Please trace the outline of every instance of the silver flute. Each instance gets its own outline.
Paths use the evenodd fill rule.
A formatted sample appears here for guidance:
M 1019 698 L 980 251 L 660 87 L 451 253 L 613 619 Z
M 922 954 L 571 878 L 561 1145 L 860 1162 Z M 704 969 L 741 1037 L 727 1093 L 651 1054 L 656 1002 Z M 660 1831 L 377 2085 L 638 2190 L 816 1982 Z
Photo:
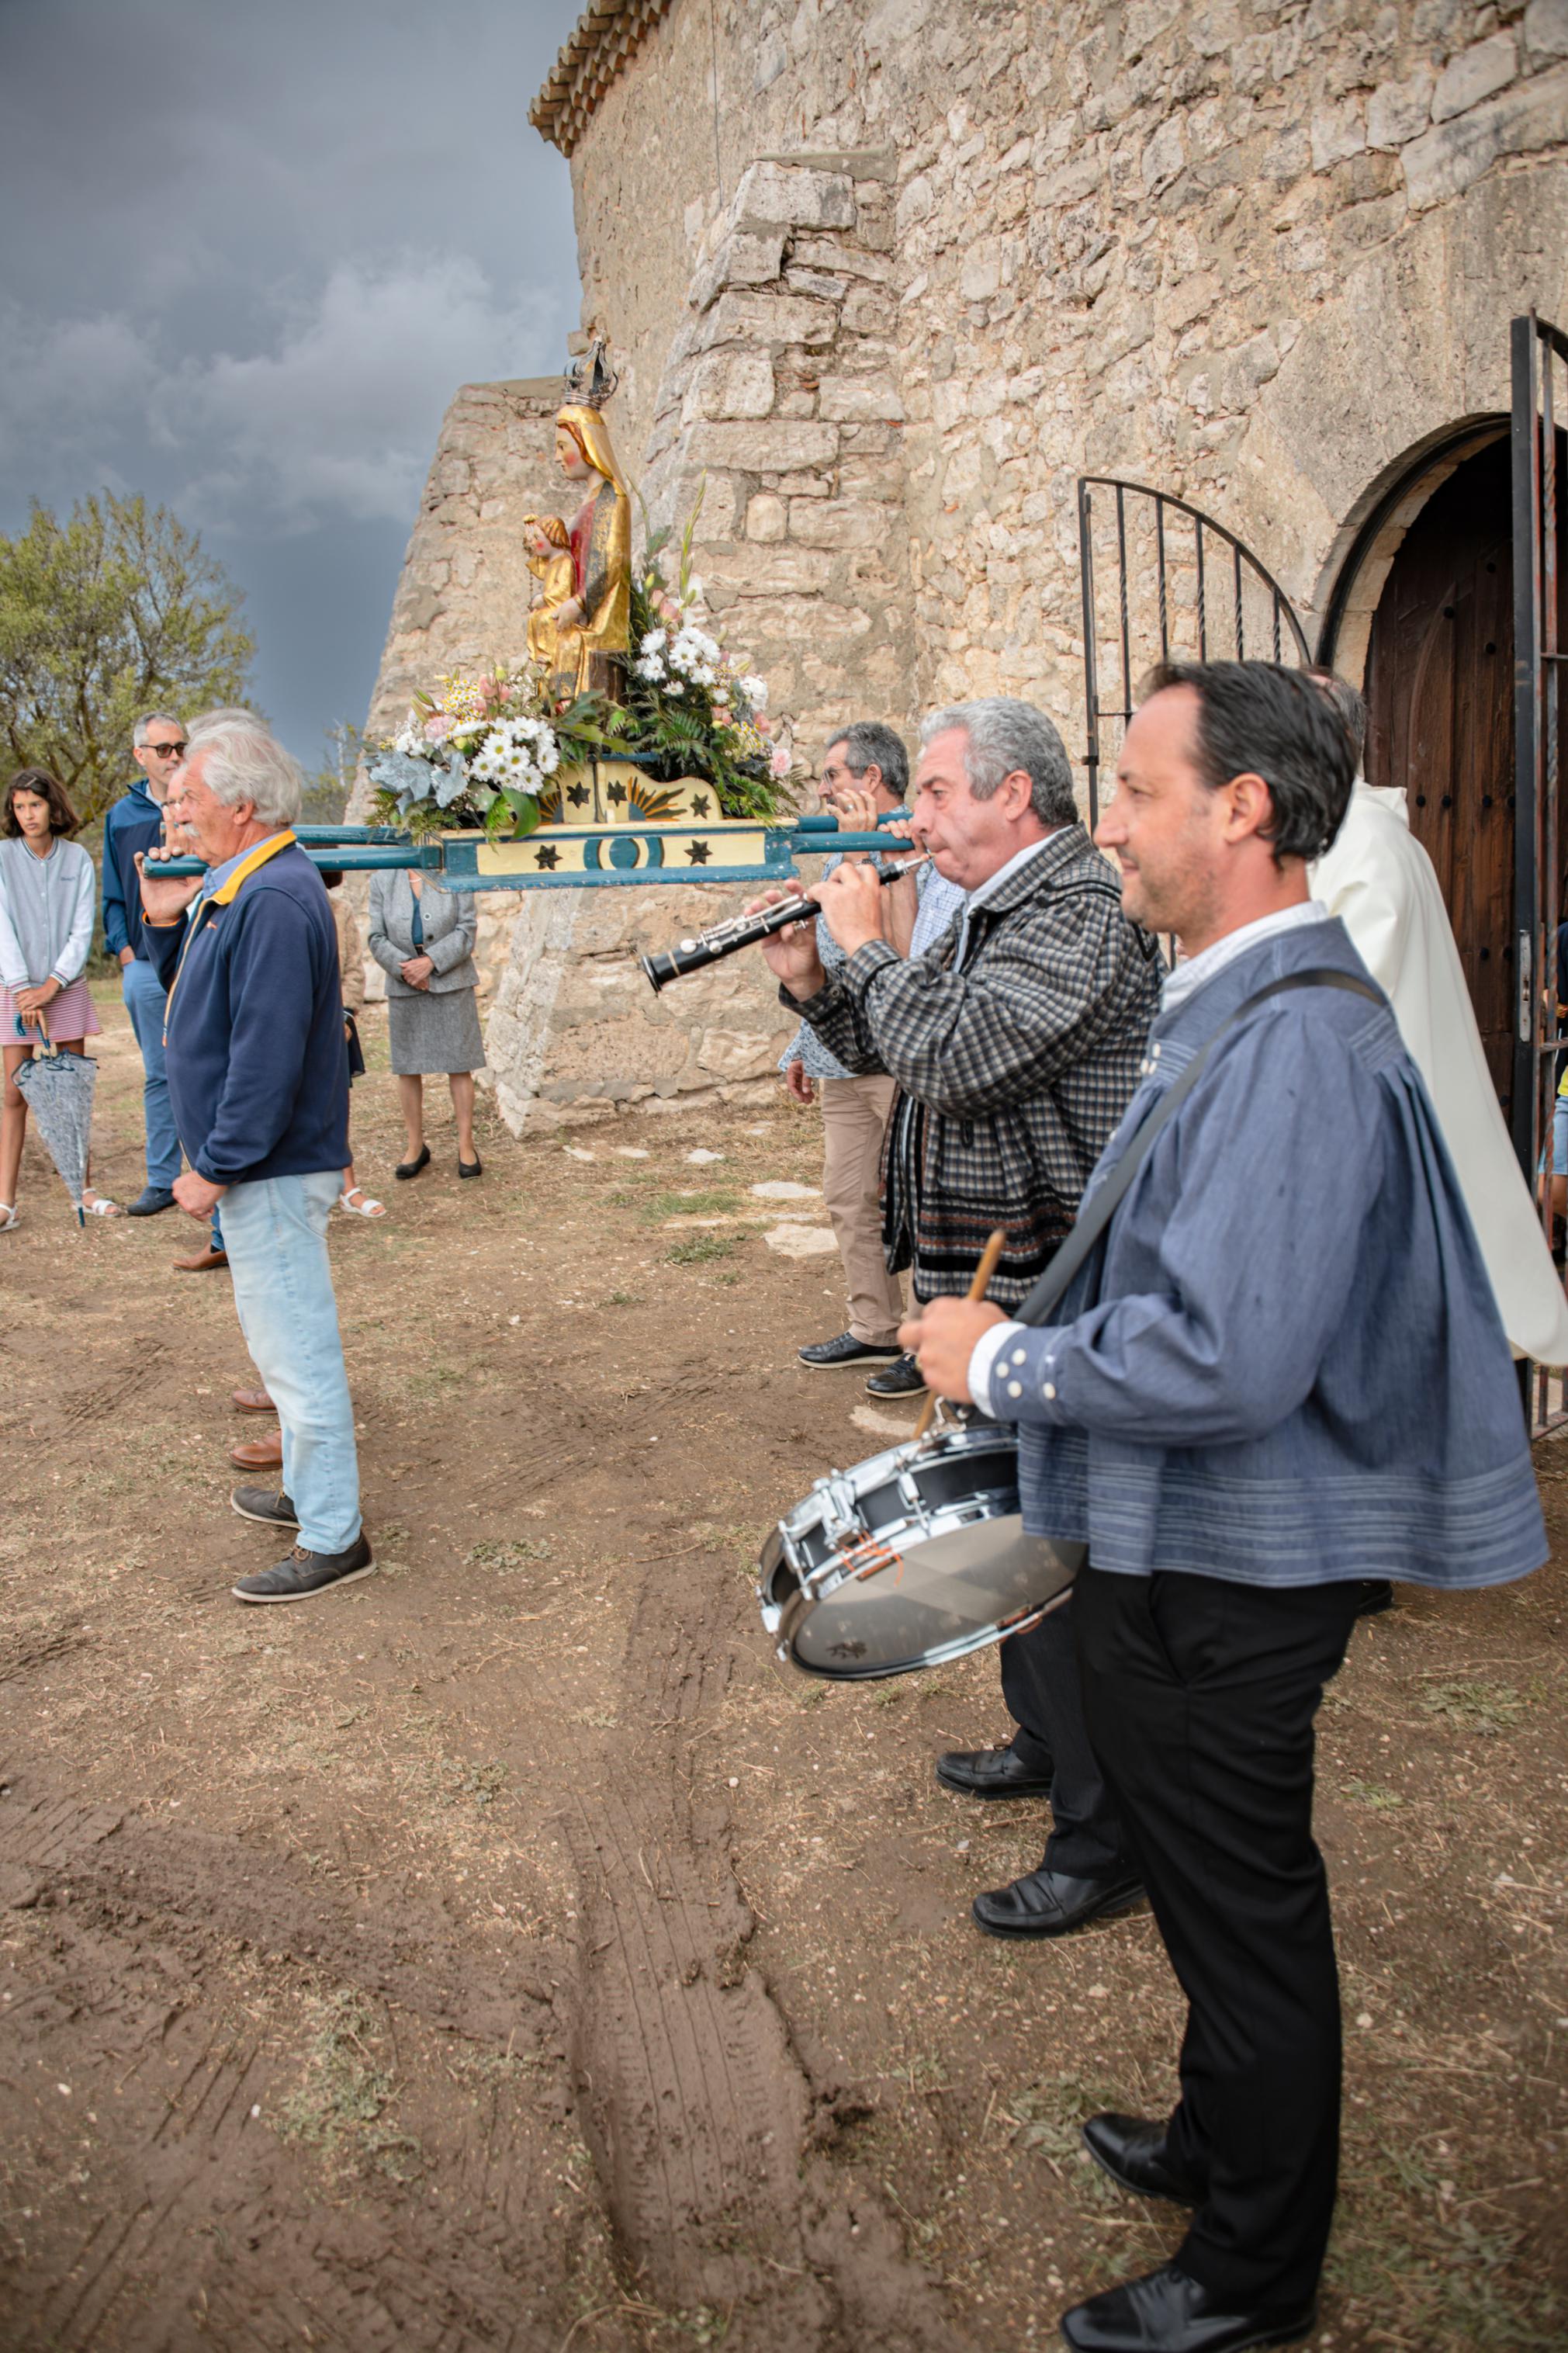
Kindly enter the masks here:
M 819 912 L 819 902 L 810 895 L 791 895 L 757 913 L 734 916 L 680 941 L 666 953 L 639 956 L 640 965 L 656 994 L 669 983 L 757 943 Z M 884 887 L 931 863 L 930 855 L 895 860 L 873 854 L 866 861 Z

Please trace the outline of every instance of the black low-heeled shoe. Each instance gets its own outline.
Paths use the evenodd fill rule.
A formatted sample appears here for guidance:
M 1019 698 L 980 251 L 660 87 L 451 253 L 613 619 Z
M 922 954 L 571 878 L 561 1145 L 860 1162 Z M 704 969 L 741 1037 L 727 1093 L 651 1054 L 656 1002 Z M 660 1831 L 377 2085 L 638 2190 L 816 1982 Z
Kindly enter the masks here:
M 397 1164 L 395 1168 L 395 1176 L 402 1181 L 415 1178 L 430 1162 L 431 1155 L 428 1144 L 424 1144 L 416 1158 Z
M 478 1178 L 482 1173 L 482 1162 L 478 1156 L 471 1162 L 464 1161 L 459 1155 L 458 1161 L 458 1172 L 460 1178 Z

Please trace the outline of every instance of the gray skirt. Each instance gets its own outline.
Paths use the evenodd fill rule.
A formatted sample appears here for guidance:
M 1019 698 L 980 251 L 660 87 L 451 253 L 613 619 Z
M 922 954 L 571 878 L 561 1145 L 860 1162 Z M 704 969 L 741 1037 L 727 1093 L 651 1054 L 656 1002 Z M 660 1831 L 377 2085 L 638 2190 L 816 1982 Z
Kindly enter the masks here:
M 433 1074 L 476 1071 L 484 1066 L 485 1054 L 473 986 L 439 993 L 430 992 L 387 996 L 391 1070 L 396 1074 Z

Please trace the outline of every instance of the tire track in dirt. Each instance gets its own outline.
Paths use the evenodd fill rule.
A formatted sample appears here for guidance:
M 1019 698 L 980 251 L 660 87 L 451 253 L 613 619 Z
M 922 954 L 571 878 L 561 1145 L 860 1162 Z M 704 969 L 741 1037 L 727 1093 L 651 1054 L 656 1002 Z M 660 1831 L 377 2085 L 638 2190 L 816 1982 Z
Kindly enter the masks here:
M 288 2353 L 303 2345 L 385 2353 L 415 2344 L 437 2353 L 531 2353 L 558 2345 L 578 2306 L 574 2244 L 605 2243 L 603 2223 L 590 2208 L 568 2228 L 550 2218 L 570 2109 L 566 2054 L 552 2006 L 559 1962 L 547 1952 L 522 1968 L 503 1950 L 475 1953 L 472 1938 L 416 1901 L 372 1917 L 285 1859 L 63 1797 L 20 1767 L 0 1774 L 0 1888 L 8 1905 L 5 2043 L 0 2064 L 0 2145 L 46 2188 L 43 2203 L 0 2220 L 0 2337 L 10 2353 L 186 2353 L 195 2341 Z M 386 2174 L 358 2161 L 349 2176 L 288 2139 L 311 1993 L 346 1991 L 374 2006 L 397 2087 L 393 2115 L 410 2170 Z
M 728 1587 L 710 1591 L 704 1609 L 695 1577 L 674 1609 L 668 1588 L 647 1588 L 632 1624 L 616 1715 L 628 1736 L 605 1747 L 597 1777 L 586 1776 L 565 1827 L 580 1877 L 584 1935 L 573 2045 L 584 2123 L 617 2241 L 627 2291 L 667 2312 L 703 2308 L 728 2318 L 727 2347 L 787 2346 L 794 2352 L 963 2353 L 963 2342 L 937 2285 L 909 2258 L 880 2200 L 813 2149 L 818 2104 L 768 1986 L 743 1957 L 755 1923 L 731 1869 L 728 1810 L 693 1793 L 692 1754 L 721 1706 L 741 1631 Z

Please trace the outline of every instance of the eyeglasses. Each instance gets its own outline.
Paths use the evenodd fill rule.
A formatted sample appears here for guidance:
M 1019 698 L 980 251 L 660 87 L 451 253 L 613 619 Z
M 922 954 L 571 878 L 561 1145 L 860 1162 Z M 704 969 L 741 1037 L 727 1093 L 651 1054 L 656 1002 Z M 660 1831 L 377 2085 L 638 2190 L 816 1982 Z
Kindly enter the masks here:
M 162 744 L 145 743 L 141 748 L 162 758 L 176 758 L 183 757 L 188 747 L 187 740 L 183 739 L 172 744 Z

